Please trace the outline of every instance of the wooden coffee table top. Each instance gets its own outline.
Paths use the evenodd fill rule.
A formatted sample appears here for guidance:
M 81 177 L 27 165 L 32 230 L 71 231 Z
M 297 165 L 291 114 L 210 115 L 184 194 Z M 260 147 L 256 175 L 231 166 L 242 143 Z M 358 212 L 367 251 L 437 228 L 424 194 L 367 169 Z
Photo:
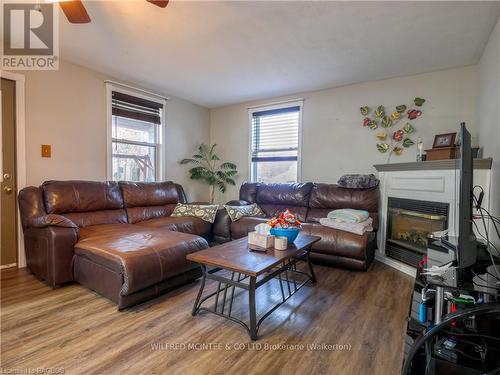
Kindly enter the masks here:
M 286 260 L 300 254 L 302 250 L 306 249 L 321 239 L 321 237 L 300 234 L 294 242 L 289 244 L 287 250 L 276 250 L 272 248 L 267 250 L 266 252 L 250 251 L 248 247 L 248 241 L 247 237 L 215 246 L 211 248 L 193 253 L 187 255 L 187 259 L 194 262 L 206 265 L 222 268 L 251 276 L 257 276 L 271 269 Z

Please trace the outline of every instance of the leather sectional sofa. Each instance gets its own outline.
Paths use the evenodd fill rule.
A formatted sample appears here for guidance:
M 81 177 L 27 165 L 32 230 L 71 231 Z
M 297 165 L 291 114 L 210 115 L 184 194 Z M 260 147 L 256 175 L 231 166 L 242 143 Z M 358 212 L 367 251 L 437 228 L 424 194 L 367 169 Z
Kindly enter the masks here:
M 244 217 L 232 223 L 225 210 L 220 210 L 214 225 L 214 240 L 218 242 L 225 242 L 243 237 L 258 224 L 265 222 L 271 217 L 288 208 L 296 214 L 303 223 L 302 228 L 303 233 L 319 236 L 323 239 L 312 246 L 310 258 L 314 261 L 357 270 L 367 270 L 373 259 L 376 246 L 376 234 L 378 227 L 378 213 L 379 191 L 378 187 L 369 189 L 346 189 L 333 184 L 313 183 L 275 184 L 245 183 L 241 186 L 239 196 L 240 200 L 230 201 L 227 205 L 244 205 L 256 202 L 266 215 L 266 218 L 256 217 Z M 325 217 L 332 210 L 342 208 L 360 209 L 368 211 L 373 220 L 374 231 L 363 235 L 359 235 L 319 225 L 319 219 Z
M 232 223 L 225 209 L 219 209 L 214 225 L 194 217 L 171 217 L 177 203 L 187 203 L 183 187 L 172 182 L 152 183 L 74 181 L 48 181 L 37 187 L 27 187 L 19 192 L 19 204 L 28 267 L 37 276 L 53 287 L 75 281 L 115 302 L 122 309 L 155 297 L 201 276 L 200 267 L 186 260 L 186 254 L 208 248 L 208 241 L 221 243 L 246 236 L 258 223 L 266 222 L 266 218 L 244 217 Z M 303 223 L 303 232 L 323 237 L 313 247 L 311 256 L 313 260 L 353 269 L 366 270 L 373 259 L 376 243 L 375 234 L 377 227 L 378 189 L 357 190 L 340 188 L 335 185 L 306 183 L 294 184 L 270 184 L 244 183 L 240 190 L 240 200 L 228 203 L 232 205 L 258 204 L 269 218 L 288 208 L 298 214 Z M 375 232 L 361 236 L 321 226 L 317 221 L 335 208 L 355 208 L 368 210 L 373 218 Z
M 207 248 L 213 225 L 195 217 L 170 217 L 178 201 L 185 204 L 186 198 L 182 187 L 171 182 L 153 183 L 68 181 L 49 181 L 38 187 L 28 187 L 19 192 L 19 204 L 24 235 L 27 264 L 33 273 L 53 287 L 76 281 L 117 303 L 119 309 L 139 303 L 197 278 L 201 275 L 199 266 L 186 260 L 186 254 Z

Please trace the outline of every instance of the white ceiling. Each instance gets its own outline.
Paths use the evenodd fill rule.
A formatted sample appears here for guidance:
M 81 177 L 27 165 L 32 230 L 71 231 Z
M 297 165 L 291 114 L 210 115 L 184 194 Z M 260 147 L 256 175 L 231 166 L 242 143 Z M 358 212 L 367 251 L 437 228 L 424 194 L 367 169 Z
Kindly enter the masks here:
M 172 95 L 184 98 L 207 107 L 216 107 L 240 102 L 332 87 L 359 82 L 413 74 L 477 63 L 500 12 L 500 2 L 266 2 L 262 1 L 192 2 L 173 0 L 164 10 L 142 0 L 132 1 L 85 1 L 92 23 L 83 25 L 69 24 L 62 14 L 60 22 L 60 52 L 63 59 Z

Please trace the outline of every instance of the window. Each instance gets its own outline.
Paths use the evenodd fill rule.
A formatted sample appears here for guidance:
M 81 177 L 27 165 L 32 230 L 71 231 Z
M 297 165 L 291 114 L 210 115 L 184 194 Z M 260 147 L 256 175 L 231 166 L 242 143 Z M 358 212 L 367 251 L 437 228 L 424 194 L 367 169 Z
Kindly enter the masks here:
M 161 150 L 163 101 L 152 98 L 147 99 L 142 95 L 138 95 L 113 88 L 110 90 L 111 102 L 111 139 L 110 166 L 111 172 L 109 178 L 113 180 L 138 181 L 152 182 L 161 179 Z
M 254 109 L 250 111 L 251 121 L 251 180 L 255 182 L 277 183 L 296 182 L 299 180 L 299 163 L 300 141 L 301 103 L 287 103 L 286 107 L 273 107 Z

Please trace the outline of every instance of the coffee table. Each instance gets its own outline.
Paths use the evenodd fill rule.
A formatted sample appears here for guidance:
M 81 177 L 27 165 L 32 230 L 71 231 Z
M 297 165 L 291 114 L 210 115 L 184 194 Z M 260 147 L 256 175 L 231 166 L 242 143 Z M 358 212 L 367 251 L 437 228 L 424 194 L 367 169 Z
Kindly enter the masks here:
M 252 340 L 257 340 L 257 332 L 262 322 L 272 313 L 307 283 L 316 283 L 316 279 L 309 255 L 309 251 L 312 245 L 321 239 L 321 237 L 300 234 L 294 242 L 289 244 L 287 250 L 281 250 L 269 249 L 265 252 L 250 251 L 248 247 L 248 241 L 246 237 L 187 255 L 187 259 L 200 264 L 203 272 L 203 276 L 200 288 L 192 310 L 193 316 L 202 310 L 215 314 L 242 325 L 248 332 Z M 282 299 L 266 312 L 257 321 L 255 296 L 257 288 L 258 288 L 275 278 L 279 281 Z M 232 311 L 235 288 L 240 288 L 248 291 L 249 324 L 233 316 Z M 205 286 L 206 279 L 217 281 L 217 291 L 202 297 Z M 308 264 L 309 273 L 297 270 L 296 264 L 302 260 Z M 308 277 L 305 281 L 298 283 L 295 278 L 290 278 L 295 274 L 301 274 Z M 215 300 L 212 308 L 201 306 L 213 296 Z M 208 271 L 207 267 L 214 267 Z

